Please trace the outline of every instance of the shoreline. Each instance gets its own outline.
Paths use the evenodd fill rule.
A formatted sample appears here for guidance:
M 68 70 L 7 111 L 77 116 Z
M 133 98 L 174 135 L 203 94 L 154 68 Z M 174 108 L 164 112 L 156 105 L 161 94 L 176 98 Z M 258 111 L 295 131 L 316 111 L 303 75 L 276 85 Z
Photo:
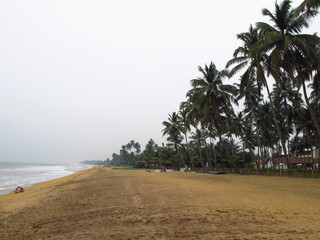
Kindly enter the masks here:
M 65 175 L 58 176 L 53 178 L 43 179 L 45 180 L 36 181 L 32 183 L 21 184 L 19 185 L 25 188 L 25 189 L 37 184 L 42 183 L 43 183 L 57 179 L 58 179 L 71 175 L 80 171 L 92 168 L 94 166 L 88 166 L 85 168 L 81 168 L 78 170 L 74 170 L 74 168 L 70 169 L 67 168 L 70 166 L 65 166 L 67 171 L 70 172 Z M 5 188 L 0 190 L 0 197 L 4 195 L 5 195 L 9 194 L 14 193 L 15 189 L 18 185 L 16 185 L 11 187 Z M 59 165 L 52 165 L 53 166 L 61 166 Z M 50 165 L 48 165 L 48 166 L 52 166 Z M 44 166 L 46 166 L 45 164 Z
M 39 199 L 45 196 L 45 193 L 55 188 L 64 183 L 66 183 L 78 177 L 80 177 L 93 171 L 97 166 L 92 166 L 91 168 L 83 169 L 65 176 L 58 178 L 53 179 L 46 181 L 35 183 L 25 187 L 25 191 L 22 193 L 15 193 L 14 190 L 10 191 L 7 193 L 0 196 L 0 210 L 3 210 L 5 212 L 14 212 L 22 208 L 27 206 L 31 206 L 37 203 Z M 23 199 L 27 201 L 20 203 L 16 203 Z M 5 206 L 1 206 L 4 203 L 6 203 Z

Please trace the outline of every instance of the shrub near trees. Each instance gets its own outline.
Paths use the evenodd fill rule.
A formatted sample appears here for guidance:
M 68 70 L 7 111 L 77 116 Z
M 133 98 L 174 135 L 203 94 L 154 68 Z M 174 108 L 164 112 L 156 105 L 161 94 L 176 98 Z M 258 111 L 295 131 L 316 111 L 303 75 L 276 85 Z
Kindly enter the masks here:
M 320 38 L 315 34 L 307 34 L 302 32 L 309 27 L 309 22 L 317 16 L 320 0 L 306 0 L 294 9 L 290 0 L 285 0 L 280 3 L 276 2 L 274 12 L 267 9 L 262 9 L 262 13 L 270 22 L 258 22 L 254 26 L 250 25 L 248 31 L 237 35 L 242 45 L 235 49 L 233 56 L 226 64 L 226 69 L 219 70 L 213 62 L 203 67 L 199 66 L 200 77 L 191 80 L 191 88 L 186 94 L 186 100 L 180 104 L 178 111 L 169 114 L 168 120 L 163 121 L 163 133 L 167 138 L 167 144 L 160 147 L 151 139 L 142 153 L 132 152 L 125 144 L 121 149 L 120 154 L 114 156 L 112 163 L 154 166 L 162 164 L 179 165 L 187 165 L 203 168 L 208 165 L 212 167 L 233 167 L 258 166 L 269 158 L 284 155 L 287 159 L 287 163 L 290 168 L 289 157 L 298 155 L 306 149 L 320 148 Z M 236 112 L 234 107 L 240 99 L 243 103 L 242 111 Z M 228 79 L 233 79 L 237 74 L 241 74 L 234 85 L 227 84 Z
M 153 139 L 150 139 L 146 145 L 144 150 L 141 152 L 140 150 L 141 148 L 139 143 L 132 140 L 127 144 L 122 146 L 118 154 L 114 153 L 111 160 L 110 165 L 113 166 L 131 166 L 139 168 L 157 168 L 162 165 L 172 166 L 176 166 L 176 155 L 173 148 L 170 146 L 164 146 L 164 145 L 160 147 L 155 143 Z M 135 151 L 131 150 L 131 145 L 136 146 Z M 138 146 L 139 151 L 136 150 Z

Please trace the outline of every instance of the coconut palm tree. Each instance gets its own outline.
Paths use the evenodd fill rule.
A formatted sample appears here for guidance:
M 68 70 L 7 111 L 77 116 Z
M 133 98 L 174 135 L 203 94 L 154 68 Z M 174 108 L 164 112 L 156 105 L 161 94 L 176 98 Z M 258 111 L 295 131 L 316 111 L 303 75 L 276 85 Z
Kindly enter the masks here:
M 288 145 L 289 150 L 290 135 L 293 131 L 293 122 L 295 117 L 299 114 L 299 110 L 303 103 L 301 95 L 297 90 L 293 88 L 292 83 L 288 81 L 286 82 L 280 82 L 282 83 L 277 82 L 274 86 L 272 94 L 272 98 L 275 105 L 277 106 L 276 111 L 279 118 L 279 123 L 283 136 L 287 139 Z
M 302 54 L 296 50 L 296 55 L 298 60 L 296 66 L 296 78 L 298 81 L 299 86 L 302 86 L 303 94 L 306 103 L 312 119 L 315 128 L 317 132 L 320 138 L 320 129 L 319 118 L 317 118 L 314 108 L 312 106 L 312 102 L 310 102 L 309 97 L 307 91 L 306 82 L 311 81 L 310 85 L 313 90 L 311 94 L 311 100 L 316 100 L 319 95 L 317 90 L 319 86 L 320 78 L 320 37 L 313 44 L 316 51 L 311 51 L 314 49 L 311 49 L 310 55 L 306 57 Z
M 309 26 L 307 18 L 303 15 L 296 15 L 295 10 L 291 6 L 291 0 L 284 0 L 281 4 L 275 3 L 275 12 L 273 13 L 266 8 L 262 9 L 262 14 L 268 17 L 273 24 L 273 26 L 264 22 L 259 22 L 256 24 L 259 30 L 264 33 L 264 37 L 257 42 L 253 48 L 253 52 L 261 52 L 268 53 L 268 71 L 272 74 L 276 81 L 281 81 L 283 77 L 291 80 L 294 75 L 294 68 L 296 62 L 295 51 L 298 50 L 308 56 L 309 54 L 308 42 L 314 38 L 313 35 L 300 34 L 303 28 L 305 28 Z
M 265 84 L 264 67 L 263 63 L 266 59 L 266 55 L 263 53 L 252 52 L 251 49 L 256 43 L 264 37 L 264 34 L 256 28 L 253 28 L 251 24 L 248 32 L 237 34 L 237 38 L 241 40 L 243 44 L 234 51 L 233 58 L 227 62 L 226 67 L 234 66 L 230 71 L 229 76 L 230 78 L 243 69 L 246 68 L 244 72 L 240 78 L 240 86 L 243 88 L 250 86 L 256 86 L 259 94 L 261 93 L 262 86 Z
M 312 82 L 309 84 L 309 88 L 312 90 L 310 95 L 310 99 L 312 103 L 315 103 L 320 105 L 320 70 L 317 70 L 314 75 L 313 78 Z
M 129 163 L 129 151 L 128 153 L 126 145 L 122 145 L 120 152 L 120 156 L 122 161 L 122 163 L 127 164 Z
M 318 134 L 316 133 L 310 112 L 305 108 L 301 108 L 298 116 L 295 121 L 296 128 L 297 134 L 302 133 L 306 141 L 310 143 L 310 145 L 318 147 L 320 150 L 320 139 Z M 318 104 L 315 104 L 311 106 L 315 109 L 315 112 L 317 119 L 320 119 L 320 108 Z
M 191 138 L 191 143 L 198 147 L 197 148 L 199 153 L 199 155 L 200 159 L 202 168 L 203 168 L 204 170 L 205 166 L 202 153 L 202 146 L 204 145 L 205 141 L 205 135 L 204 131 L 203 131 L 199 129 L 195 129 L 197 130 L 193 133 L 191 135 L 190 140 Z
M 182 140 L 182 133 L 186 132 L 186 130 L 182 123 L 179 119 L 179 116 L 175 113 L 177 112 L 173 112 L 170 116 L 170 113 L 169 116 L 168 121 L 164 121 L 162 124 L 164 125 L 164 129 L 162 130 L 163 134 L 163 136 L 168 134 L 167 141 L 172 143 L 174 147 L 176 154 L 178 154 L 178 147 Z M 185 165 L 184 158 L 183 160 L 183 161 Z
M 257 117 L 257 123 L 260 127 L 258 132 L 260 137 L 261 145 L 265 148 L 269 149 L 269 151 L 273 154 L 275 150 L 275 146 L 276 146 L 279 140 L 279 136 L 277 133 L 274 120 L 271 111 L 271 104 L 268 102 L 264 102 L 260 104 L 259 103 L 257 110 L 256 119 Z
M 296 10 L 291 7 L 291 0 L 284 0 L 281 4 L 275 3 L 275 12 L 273 13 L 267 9 L 262 10 L 263 15 L 269 17 L 273 25 L 259 21 L 256 25 L 259 30 L 264 33 L 264 37 L 257 42 L 251 49 L 253 53 L 268 53 L 267 65 L 267 73 L 272 75 L 276 82 L 294 81 L 295 77 L 296 67 L 299 62 L 301 62 L 298 57 L 297 53 L 304 56 L 309 56 L 314 55 L 315 48 L 313 43 L 318 41 L 318 37 L 314 35 L 301 34 L 302 29 L 309 26 L 308 23 L 308 17 L 304 14 L 296 14 Z M 277 129 L 285 156 L 287 154 L 286 147 L 284 141 L 284 139 L 277 123 L 276 124 Z M 270 101 L 274 118 L 275 118 L 275 112 L 274 105 L 271 98 Z M 266 84 L 269 96 L 270 96 L 270 92 Z
M 211 62 L 209 66 L 207 64 L 203 69 L 200 65 L 198 70 L 202 73 L 202 77 L 195 79 L 191 80 L 192 89 L 186 94 L 195 96 L 193 104 L 193 108 L 197 110 L 197 115 L 200 115 L 203 125 L 207 124 L 208 125 L 210 124 L 214 126 L 218 133 L 221 138 L 223 130 L 223 120 L 227 120 L 230 119 L 230 111 L 232 108 L 232 103 L 236 100 L 234 96 L 236 90 L 234 86 L 226 84 L 223 84 L 223 79 L 229 75 L 227 70 L 218 71 L 214 63 Z
M 304 0 L 297 8 L 296 10 L 297 14 L 301 14 L 303 13 L 307 15 L 309 17 L 314 17 L 319 13 L 316 11 L 320 6 L 320 0 Z
M 135 153 L 136 155 L 140 154 L 141 150 L 141 146 L 140 143 L 136 142 L 135 142 L 133 146 L 134 150 L 135 148 Z
M 184 108 L 180 109 L 178 116 L 179 120 L 182 125 L 184 129 L 183 133 L 185 138 L 187 151 L 190 162 L 192 169 L 194 169 L 194 165 L 191 154 L 190 153 L 190 148 L 189 146 L 187 133 L 190 132 L 191 128 L 191 120 L 188 113 L 188 109 Z
M 244 73 L 240 77 L 240 83 L 236 85 L 238 90 L 237 97 L 239 100 L 243 98 L 245 99 L 245 112 L 250 115 L 252 114 L 256 127 L 256 135 L 258 146 L 258 151 L 261 146 L 259 137 L 258 132 L 259 127 L 257 123 L 256 115 L 255 111 L 257 106 L 262 98 L 261 91 L 263 86 L 268 87 L 264 73 L 264 65 L 267 57 L 265 53 L 253 52 L 251 50 L 254 45 L 264 37 L 264 33 L 255 28 L 250 25 L 248 32 L 241 33 L 236 36 L 242 41 L 242 46 L 239 47 L 234 51 L 233 58 L 227 62 L 226 67 L 228 68 L 232 66 L 234 67 L 230 70 L 230 77 L 231 77 L 240 71 L 244 69 Z M 252 149 L 247 140 L 246 146 L 254 156 Z

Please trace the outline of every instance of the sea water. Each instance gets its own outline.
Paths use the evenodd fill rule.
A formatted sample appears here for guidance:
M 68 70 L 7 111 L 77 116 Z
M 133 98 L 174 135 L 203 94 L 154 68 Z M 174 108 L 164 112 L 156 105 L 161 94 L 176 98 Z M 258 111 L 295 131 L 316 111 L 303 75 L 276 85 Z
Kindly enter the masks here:
M 75 172 L 89 167 L 90 166 L 79 164 L 72 165 L 50 164 L 46 164 L 24 163 L 18 163 L 0 162 L 0 195 L 8 193 L 14 190 L 19 186 L 29 186 L 33 184 L 50 180 L 58 178 L 69 175 Z

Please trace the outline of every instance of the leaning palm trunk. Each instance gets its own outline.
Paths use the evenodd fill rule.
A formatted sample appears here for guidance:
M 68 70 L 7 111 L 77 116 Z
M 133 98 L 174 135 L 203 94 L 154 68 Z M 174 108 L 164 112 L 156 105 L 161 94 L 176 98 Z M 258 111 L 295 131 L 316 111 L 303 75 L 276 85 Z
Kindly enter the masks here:
M 314 126 L 315 127 L 319 137 L 320 139 L 320 126 L 317 120 L 316 115 L 309 101 L 309 99 L 307 95 L 305 83 L 303 82 L 302 82 L 304 98 L 308 107 L 308 109 L 310 113 Z

